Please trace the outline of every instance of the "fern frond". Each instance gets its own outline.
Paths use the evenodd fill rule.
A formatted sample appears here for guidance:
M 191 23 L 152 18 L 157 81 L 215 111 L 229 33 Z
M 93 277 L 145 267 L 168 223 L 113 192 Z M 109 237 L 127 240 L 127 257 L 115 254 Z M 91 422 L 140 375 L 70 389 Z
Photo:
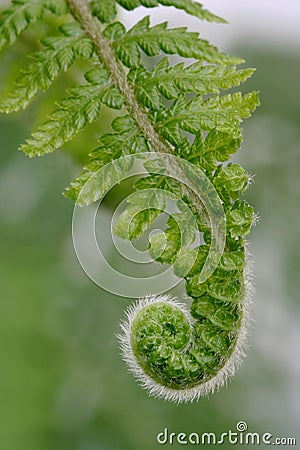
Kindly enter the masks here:
M 65 196 L 70 198 L 76 201 L 79 200 L 81 204 L 90 204 L 92 200 L 87 197 L 84 198 L 79 195 L 88 180 L 102 167 L 118 159 L 122 156 L 138 153 L 148 152 L 149 148 L 148 144 L 134 120 L 128 115 L 124 116 L 118 117 L 112 121 L 112 127 L 115 132 L 113 133 L 104 134 L 99 140 L 99 145 L 90 155 L 90 161 L 84 168 L 82 173 L 72 182 L 70 187 L 66 189 Z
M 226 23 L 226 21 L 222 18 L 213 14 L 204 8 L 201 4 L 194 2 L 191 0 L 117 0 L 117 3 L 124 7 L 125 9 L 132 10 L 140 6 L 151 8 L 159 5 L 160 4 L 164 6 L 171 6 L 184 11 L 188 14 L 210 22 Z
M 249 234 L 252 226 L 254 222 L 254 212 L 253 208 L 245 201 L 237 200 L 233 205 L 230 211 L 226 215 L 226 220 L 229 237 L 233 239 L 242 238 L 246 238 Z
M 191 0 L 92 0 L 91 5 L 93 14 L 103 23 L 109 23 L 115 19 L 117 10 L 116 6 L 118 4 L 128 11 L 133 10 L 139 6 L 143 6 L 147 8 L 152 8 L 160 5 L 165 6 L 170 6 L 184 11 L 190 15 L 209 22 L 227 23 L 224 19 L 206 10 L 202 5 Z
M 142 68 L 131 71 L 130 77 L 133 80 L 138 97 L 144 105 L 153 109 L 159 109 L 163 99 L 158 94 L 169 100 L 177 99 L 181 93 L 194 93 L 199 94 L 218 93 L 223 89 L 227 89 L 238 86 L 252 76 L 254 69 L 245 69 L 237 70 L 235 66 L 229 67 L 210 65 L 203 65 L 202 62 L 197 62 L 186 67 L 183 62 L 171 67 L 168 58 L 163 58 L 151 72 L 149 72 Z
M 225 132 L 232 132 L 234 136 L 239 135 L 238 127 L 243 119 L 250 117 L 251 112 L 255 110 L 259 103 L 257 91 L 243 96 L 239 93 L 230 94 L 222 97 L 216 96 L 211 97 L 203 101 L 202 96 L 198 96 L 187 102 L 185 96 L 180 96 L 169 109 L 161 108 L 157 113 L 155 119 L 157 127 L 165 138 L 172 144 L 176 146 L 180 146 L 183 138 L 180 130 L 195 134 L 201 129 L 207 131 L 214 129 Z
M 194 32 L 188 32 L 186 27 L 176 28 L 167 28 L 167 21 L 150 27 L 150 17 L 146 16 L 135 25 L 126 33 L 125 27 L 121 23 L 116 22 L 106 28 L 104 35 L 111 39 L 117 55 L 124 64 L 128 67 L 135 68 L 140 66 L 141 62 L 141 49 L 147 55 L 152 57 L 163 54 L 177 54 L 186 58 L 193 58 L 202 61 L 206 61 L 215 64 L 238 64 L 244 62 L 240 58 L 232 57 L 221 52 L 207 41 L 199 38 L 199 34 Z
M 151 27 L 149 16 L 145 17 L 129 30 L 116 19 L 119 6 L 129 10 L 139 7 L 171 6 L 209 22 L 226 22 L 191 0 L 13 0 L 10 7 L 4 12 L 0 27 L 0 48 L 15 41 L 19 34 L 49 11 L 57 15 L 68 14 L 58 36 L 44 39 L 42 49 L 31 56 L 32 62 L 21 74 L 0 110 L 4 112 L 17 111 L 28 106 L 40 91 L 46 91 L 61 72 L 68 70 L 78 57 L 84 57 L 89 68 L 85 74 L 86 84 L 67 89 L 68 96 L 57 105 L 57 109 L 21 148 L 30 157 L 51 152 L 73 138 L 75 134 L 98 118 L 102 104 L 123 112 L 111 122 L 112 132 L 100 136 L 97 148 L 91 153 L 83 170 L 64 194 L 83 206 L 100 199 L 114 184 L 119 183 L 133 166 L 136 154 L 147 175 L 136 181 L 126 209 L 114 223 L 114 233 L 125 239 L 131 240 L 141 236 L 167 208 L 170 199 L 178 208 L 169 216 L 165 231 L 150 235 L 149 253 L 155 261 L 171 265 L 176 276 L 185 280 L 187 293 L 192 299 L 191 310 L 166 296 L 146 298 L 129 309 L 120 339 L 124 358 L 137 378 L 153 395 L 177 402 L 195 400 L 221 386 L 234 371 L 241 358 L 247 323 L 247 306 L 250 294 L 246 239 L 255 221 L 254 209 L 240 197 L 248 187 L 250 177 L 240 165 L 231 163 L 230 158 L 241 145 L 241 123 L 260 105 L 257 92 L 247 94 L 223 92 L 244 82 L 253 74 L 253 69 L 237 69 L 242 60 L 226 54 L 184 27 L 170 29 L 165 21 Z M 167 54 L 195 60 L 171 65 Z M 203 194 L 211 207 L 210 215 Z M 154 68 L 147 71 L 150 61 Z M 161 60 L 155 65 L 153 57 Z M 176 164 L 171 162 L 169 157 L 175 158 Z M 213 265 L 208 270 L 207 261 Z M 218 218 L 216 230 L 213 224 Z
M 91 8 L 93 15 L 97 17 L 102 23 L 108 23 L 112 22 L 115 18 L 117 14 L 116 0 L 93 0 L 91 3 Z
M 14 43 L 23 30 L 29 27 L 30 25 L 43 18 L 46 11 L 50 11 L 54 14 L 59 15 L 68 14 L 68 9 L 65 0 L 13 0 L 10 8 L 5 10 L 4 10 L 2 19 L 0 25 L 0 50 L 2 50 L 5 45 Z
M 10 93 L 5 101 L 0 106 L 0 112 L 9 113 L 18 111 L 25 108 L 33 101 L 40 91 L 45 91 L 49 89 L 53 82 L 61 72 L 66 72 L 72 65 L 79 56 L 88 59 L 92 58 L 94 51 L 94 47 L 93 43 L 84 33 L 78 24 L 73 22 L 61 26 L 60 29 L 62 36 L 56 37 L 49 37 L 41 40 L 46 48 L 29 56 L 33 61 L 26 70 L 21 73 L 15 83 L 15 87 Z
M 165 191 L 156 188 L 152 189 L 147 188 L 146 192 L 144 189 L 138 190 L 127 199 L 129 205 L 126 209 L 123 214 L 121 214 L 114 226 L 114 233 L 124 239 L 133 239 L 141 236 L 150 226 L 159 215 L 164 211 L 166 204 Z
M 50 116 L 50 120 L 40 127 L 37 132 L 33 133 L 32 138 L 28 140 L 26 144 L 22 145 L 21 149 L 31 157 L 38 156 L 51 152 L 65 143 L 72 139 L 75 134 L 89 123 L 93 122 L 98 118 L 100 111 L 101 103 L 113 109 L 121 109 L 123 102 L 123 98 L 119 90 L 112 85 L 108 71 L 101 67 L 95 68 L 86 73 L 85 77 L 90 84 L 73 87 L 67 91 L 71 95 L 60 103 L 57 110 Z
M 213 129 L 207 134 L 205 140 L 201 131 L 196 132 L 194 141 L 192 145 L 182 149 L 178 148 L 178 155 L 192 163 L 196 166 L 210 173 L 216 170 L 219 162 L 224 162 L 228 160 L 232 154 L 236 152 L 240 146 L 241 142 L 241 137 L 238 133 L 233 136 L 233 132 L 227 133 Z
M 157 233 L 150 237 L 149 242 L 149 252 L 151 256 L 154 260 L 159 262 L 163 264 L 171 264 L 174 262 L 181 247 L 181 232 L 178 224 L 174 217 L 171 216 L 168 220 L 166 230 L 162 233 Z

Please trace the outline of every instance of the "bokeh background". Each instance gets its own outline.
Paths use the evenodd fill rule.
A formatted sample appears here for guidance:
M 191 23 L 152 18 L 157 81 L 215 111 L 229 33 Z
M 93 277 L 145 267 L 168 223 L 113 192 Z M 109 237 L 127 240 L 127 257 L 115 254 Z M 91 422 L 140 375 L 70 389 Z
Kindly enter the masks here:
M 53 109 L 53 100 L 63 96 L 63 88 L 78 77 L 78 67 L 60 79 L 46 96 L 41 96 L 28 112 L 0 118 L 0 224 L 1 256 L 0 285 L 0 449 L 11 450 L 151 450 L 159 447 L 155 436 L 166 427 L 172 432 L 213 431 L 217 433 L 233 429 L 239 420 L 247 421 L 250 431 L 269 432 L 276 436 L 296 436 L 300 447 L 300 275 L 300 209 L 300 125 L 300 36 L 299 32 L 300 4 L 296 0 L 276 1 L 206 0 L 204 5 L 228 19 L 229 25 L 202 24 L 170 9 L 159 8 L 153 12 L 153 22 L 166 19 L 174 25 L 185 24 L 225 50 L 245 57 L 248 66 L 257 68 L 256 74 L 243 90 L 258 89 L 261 93 L 262 106 L 244 126 L 244 142 L 237 158 L 255 178 L 246 196 L 259 213 L 261 220 L 252 233 L 251 250 L 255 258 L 256 292 L 253 307 L 253 324 L 248 355 L 232 382 L 218 393 L 191 405 L 175 405 L 151 398 L 136 384 L 120 358 L 116 335 L 123 312 L 129 301 L 104 292 L 90 281 L 77 262 L 71 239 L 72 202 L 60 194 L 76 174 L 93 145 L 93 139 L 109 125 L 110 113 L 106 110 L 89 133 L 82 133 L 72 144 L 50 156 L 29 161 L 17 148 L 37 124 L 41 116 Z M 40 29 L 44 33 L 50 32 L 53 25 L 50 20 L 46 28 L 38 25 L 8 52 L 3 52 L 0 68 L 1 92 L 14 79 L 27 53 L 37 47 L 34 36 Z M 130 27 L 145 11 L 141 9 L 123 16 Z M 106 202 L 107 216 L 110 217 L 110 203 Z

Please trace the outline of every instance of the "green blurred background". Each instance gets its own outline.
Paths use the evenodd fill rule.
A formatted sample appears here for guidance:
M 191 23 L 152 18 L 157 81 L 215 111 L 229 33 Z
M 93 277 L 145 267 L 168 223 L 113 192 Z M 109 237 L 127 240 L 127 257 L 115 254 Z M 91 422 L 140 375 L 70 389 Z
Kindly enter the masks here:
M 261 220 L 251 234 L 251 250 L 255 259 L 256 291 L 253 307 L 253 322 L 248 355 L 234 379 L 218 393 L 191 405 L 175 405 L 151 398 L 133 381 L 120 357 L 116 335 L 123 312 L 129 301 L 106 293 L 91 282 L 82 270 L 75 256 L 71 238 L 72 202 L 60 194 L 79 170 L 79 165 L 93 146 L 93 140 L 110 122 L 109 112 L 105 111 L 90 133 L 83 133 L 68 147 L 44 158 L 31 160 L 16 150 L 42 116 L 53 108 L 53 99 L 61 97 L 65 86 L 78 77 L 78 68 L 65 76 L 26 113 L 0 118 L 0 235 L 1 242 L 0 303 L 0 450 L 148 450 L 157 448 L 156 435 L 166 427 L 172 432 L 213 431 L 217 433 L 233 429 L 239 420 L 247 421 L 250 431 L 269 432 L 276 436 L 291 436 L 299 439 L 300 419 L 300 308 L 299 303 L 300 281 L 299 272 L 300 264 L 299 223 L 300 128 L 299 85 L 300 59 L 299 46 L 290 46 L 282 34 L 278 37 L 269 30 L 269 39 L 262 39 L 252 23 L 242 31 L 236 33 L 222 46 L 222 34 L 214 41 L 223 48 L 246 58 L 248 66 L 257 67 L 257 73 L 243 90 L 257 89 L 261 91 L 262 108 L 244 126 L 244 142 L 237 158 L 254 177 L 254 182 L 246 196 L 259 213 Z M 2 56 L 0 73 L 3 90 L 15 75 L 27 52 L 35 47 L 34 32 L 25 34 L 24 40 Z M 238 5 L 230 21 L 230 9 L 226 16 L 233 25 L 221 29 L 227 39 L 239 20 Z

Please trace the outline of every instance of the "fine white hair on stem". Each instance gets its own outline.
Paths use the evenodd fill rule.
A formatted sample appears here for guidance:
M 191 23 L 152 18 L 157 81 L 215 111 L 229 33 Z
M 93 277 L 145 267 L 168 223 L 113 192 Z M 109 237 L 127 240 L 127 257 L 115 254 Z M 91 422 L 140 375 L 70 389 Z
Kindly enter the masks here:
M 250 313 L 250 306 L 254 291 L 254 287 L 252 269 L 252 261 L 247 243 L 246 248 L 246 263 L 244 271 L 244 280 L 243 299 L 241 300 L 242 310 L 242 314 L 240 326 L 234 348 L 231 354 L 225 363 L 216 374 L 206 381 L 190 388 L 176 389 L 165 386 L 159 383 L 149 376 L 142 368 L 134 354 L 131 342 L 131 332 L 133 323 L 139 312 L 148 306 L 157 303 L 166 303 L 182 311 L 192 328 L 194 321 L 186 305 L 179 302 L 175 299 L 168 295 L 152 296 L 148 296 L 139 300 L 129 307 L 125 313 L 125 319 L 121 324 L 122 334 L 118 335 L 123 359 L 126 363 L 130 371 L 135 377 L 141 385 L 152 396 L 177 403 L 184 403 L 191 402 L 214 392 L 224 386 L 230 378 L 232 378 L 245 355 L 248 340 L 247 339 L 251 322 Z

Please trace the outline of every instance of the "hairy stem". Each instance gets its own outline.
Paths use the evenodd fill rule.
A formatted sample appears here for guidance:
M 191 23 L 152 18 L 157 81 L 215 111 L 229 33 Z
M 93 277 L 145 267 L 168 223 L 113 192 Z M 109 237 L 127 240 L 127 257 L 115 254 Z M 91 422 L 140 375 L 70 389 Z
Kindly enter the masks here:
M 123 95 L 127 108 L 136 121 L 142 132 L 154 151 L 159 153 L 172 154 L 173 152 L 172 148 L 161 136 L 155 129 L 143 107 L 138 103 L 133 90 L 127 80 L 126 74 L 123 68 L 117 59 L 115 53 L 108 40 L 103 36 L 99 22 L 92 14 L 87 0 L 67 0 L 71 14 L 80 23 L 82 27 L 94 44 L 99 57 L 109 71 L 113 81 Z M 190 189 L 186 185 L 186 192 L 189 198 L 197 209 L 202 219 L 206 226 L 210 227 L 210 220 L 205 207 L 202 203 L 197 195 Z
M 93 42 L 96 48 L 96 52 L 110 73 L 112 80 L 124 96 L 126 105 L 141 129 L 143 133 L 155 151 L 163 153 L 172 153 L 171 147 L 164 142 L 154 128 L 146 113 L 136 100 L 134 92 L 132 88 L 127 81 L 126 74 L 116 57 L 115 53 L 107 39 L 102 35 L 99 22 L 92 14 L 87 0 L 67 0 L 71 13 L 81 25 L 90 38 Z

